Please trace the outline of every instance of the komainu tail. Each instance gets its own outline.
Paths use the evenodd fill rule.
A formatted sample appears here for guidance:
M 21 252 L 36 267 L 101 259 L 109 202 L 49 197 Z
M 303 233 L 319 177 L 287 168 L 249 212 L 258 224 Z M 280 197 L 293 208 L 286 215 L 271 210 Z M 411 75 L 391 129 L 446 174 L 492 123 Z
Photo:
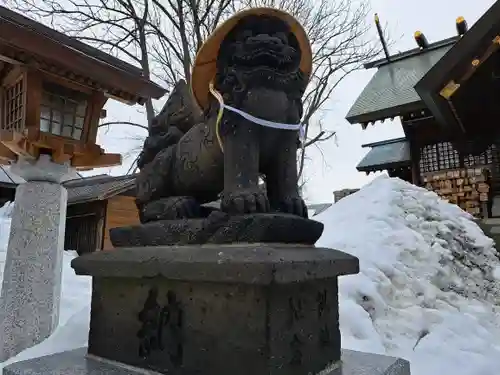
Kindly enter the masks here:
M 202 121 L 203 115 L 200 109 L 196 104 L 188 86 L 184 80 L 178 81 L 161 111 L 152 121 L 149 134 L 144 143 L 143 149 L 137 161 L 137 165 L 141 170 L 146 164 L 150 163 L 159 152 L 177 143 L 181 137 L 195 125 Z
M 195 102 L 188 85 L 184 80 L 180 80 L 176 84 L 167 101 L 161 111 L 153 120 L 150 132 L 150 136 L 168 132 L 168 127 L 173 126 L 177 127 L 181 132 L 185 133 L 191 129 L 196 124 L 202 121 L 203 114 Z

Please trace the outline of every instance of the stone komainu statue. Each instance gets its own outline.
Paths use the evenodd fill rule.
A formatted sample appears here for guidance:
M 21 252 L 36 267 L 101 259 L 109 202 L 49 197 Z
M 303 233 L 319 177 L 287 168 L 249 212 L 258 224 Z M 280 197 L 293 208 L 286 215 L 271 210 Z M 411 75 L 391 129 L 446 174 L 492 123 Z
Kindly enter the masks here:
M 188 219 L 208 218 L 214 212 L 202 204 L 221 199 L 221 213 L 233 217 L 272 212 L 307 219 L 307 209 L 299 193 L 296 161 L 300 121 L 303 113 L 302 98 L 312 70 L 312 56 L 310 44 L 303 28 L 294 17 L 280 10 L 268 8 L 255 8 L 238 13 L 217 28 L 200 49 L 193 67 L 190 92 L 183 81 L 176 86 L 162 112 L 157 116 L 138 162 L 140 172 L 136 181 L 137 199 L 141 222 L 145 225 L 168 221 L 184 222 Z M 265 175 L 266 189 L 259 187 L 260 175 Z M 125 237 L 124 231 L 115 231 L 114 238 Z M 161 227 L 172 232 L 171 227 Z
M 219 119 L 220 103 L 209 90 L 212 83 L 215 94 L 220 93 L 225 104 L 258 118 L 278 123 L 299 124 L 302 114 L 302 98 L 311 70 L 311 48 L 303 28 L 291 15 L 275 9 L 257 8 L 238 13 L 216 29 L 199 51 L 192 73 L 192 92 L 198 105 L 204 112 L 204 117 L 191 102 L 185 85 L 179 84 L 171 95 L 171 100 L 155 120 L 155 130 L 146 141 L 139 163 L 141 171 L 137 179 L 137 201 L 142 221 L 203 216 L 199 205 L 221 198 L 221 210 L 233 214 L 278 211 L 307 217 L 307 209 L 298 192 L 296 160 L 298 131 L 279 129 L 259 125 L 226 108 Z M 259 173 L 266 175 L 267 192 L 258 187 Z M 168 111 L 170 106 L 181 110 L 177 111 Z

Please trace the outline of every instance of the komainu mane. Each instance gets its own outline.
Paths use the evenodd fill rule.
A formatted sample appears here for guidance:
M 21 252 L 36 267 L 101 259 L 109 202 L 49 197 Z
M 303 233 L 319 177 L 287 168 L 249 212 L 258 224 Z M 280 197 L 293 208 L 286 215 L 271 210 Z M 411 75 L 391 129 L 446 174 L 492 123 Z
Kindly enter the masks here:
M 160 221 L 207 218 L 215 211 L 202 204 L 221 199 L 220 213 L 231 216 L 276 213 L 307 219 L 307 208 L 299 193 L 296 159 L 299 135 L 298 127 L 303 113 L 302 99 L 311 71 L 311 49 L 303 28 L 293 17 L 277 9 L 257 8 L 238 13 L 220 26 L 201 48 L 196 59 L 192 75 L 191 94 L 184 83 L 178 84 L 164 108 L 153 123 L 153 129 L 145 143 L 138 163 L 140 170 L 137 180 L 137 203 L 142 224 Z M 259 187 L 259 175 L 265 175 L 266 189 Z

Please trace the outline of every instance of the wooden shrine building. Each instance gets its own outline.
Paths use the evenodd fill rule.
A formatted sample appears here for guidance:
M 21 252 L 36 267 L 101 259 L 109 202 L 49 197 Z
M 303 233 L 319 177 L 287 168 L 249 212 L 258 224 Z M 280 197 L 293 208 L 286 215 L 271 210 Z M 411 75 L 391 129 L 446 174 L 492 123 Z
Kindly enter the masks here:
M 37 159 L 40 154 L 50 154 L 54 162 L 70 162 L 73 167 L 82 170 L 121 164 L 120 154 L 109 154 L 96 144 L 97 130 L 103 107 L 109 98 L 129 104 L 142 104 L 149 98 L 161 98 L 166 90 L 145 78 L 140 69 L 12 11 L 4 7 L 0 8 L 0 161 L 5 164 L 22 157 Z
M 456 20 L 457 36 L 429 44 L 423 33 L 416 31 L 415 38 L 418 48 L 384 58 L 365 65 L 366 69 L 377 68 L 376 73 L 352 106 L 345 118 L 352 124 L 360 124 L 365 128 L 371 123 L 396 118 L 400 119 L 405 137 L 366 145 L 371 149 L 356 168 L 367 173 L 374 171 L 388 170 L 390 175 L 399 177 L 437 192 L 441 196 L 477 216 L 500 216 L 500 129 L 497 125 L 500 113 L 500 2 L 496 2 L 468 31 L 465 19 L 460 17 Z
M 65 238 L 64 249 L 69 250 L 75 250 L 80 254 L 103 250 L 109 250 L 113 248 L 109 238 L 109 229 L 120 226 L 134 225 L 139 223 L 138 211 L 135 204 L 135 175 L 114 176 L 100 175 L 84 177 L 77 173 L 71 179 L 63 183 L 68 193 Z M 9 166 L 0 166 L 0 206 L 6 203 L 14 201 L 17 186 L 25 180 L 11 172 Z
M 144 77 L 142 70 L 8 9 L 0 6 L 0 164 L 7 165 L 21 157 L 36 160 L 41 155 L 49 155 L 54 163 L 68 163 L 77 170 L 87 170 L 98 167 L 107 167 L 121 164 L 121 154 L 106 153 L 96 142 L 99 119 L 105 115 L 103 108 L 108 99 L 114 99 L 130 105 L 143 103 L 150 98 L 160 99 L 166 90 Z M 66 221 L 65 248 L 83 253 L 111 247 L 108 236 L 109 229 L 116 226 L 137 224 L 138 213 L 134 203 L 135 176 L 98 176 L 86 178 L 77 175 L 63 184 L 68 191 L 68 205 Z M 0 181 L 0 203 L 14 200 L 16 186 L 25 180 L 8 172 L 8 167 L 1 166 Z

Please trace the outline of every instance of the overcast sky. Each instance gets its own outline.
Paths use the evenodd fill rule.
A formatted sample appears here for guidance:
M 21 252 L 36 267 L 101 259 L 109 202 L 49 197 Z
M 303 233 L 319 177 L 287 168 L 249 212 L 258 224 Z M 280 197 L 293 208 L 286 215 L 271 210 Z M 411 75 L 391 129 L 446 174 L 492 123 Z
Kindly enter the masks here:
M 360 146 L 371 142 L 404 136 L 399 120 L 375 123 L 363 131 L 360 125 L 350 125 L 344 118 L 350 107 L 376 70 L 372 70 L 356 72 L 343 81 L 332 97 L 327 105 L 328 111 L 324 121 L 328 128 L 337 131 L 337 138 L 322 144 L 322 153 L 312 148 L 308 155 L 310 159 L 306 165 L 306 176 L 308 180 L 306 191 L 307 200 L 313 202 L 333 202 L 333 190 L 360 187 L 375 176 L 357 172 L 355 168 L 367 151 Z M 371 0 L 372 13 L 369 21 L 373 23 L 373 14 L 378 13 L 382 23 L 387 23 L 389 32 L 394 42 L 389 51 L 392 54 L 417 47 L 412 34 L 417 30 L 423 31 L 430 43 L 455 35 L 455 19 L 459 16 L 464 16 L 470 26 L 495 2 L 491 0 L 427 0 L 413 1 L 391 0 Z M 140 146 L 141 142 L 130 139 L 134 137 L 144 137 L 146 132 L 139 129 L 114 126 L 108 131 L 100 131 L 97 142 L 109 152 L 119 152 L 124 153 Z M 107 106 L 108 116 L 106 120 L 141 121 L 145 116 L 138 114 L 138 108 L 125 106 L 111 101 Z M 114 175 L 126 173 L 134 157 L 129 157 L 124 160 L 124 166 L 103 170 L 95 170 L 91 173 L 110 173 Z

